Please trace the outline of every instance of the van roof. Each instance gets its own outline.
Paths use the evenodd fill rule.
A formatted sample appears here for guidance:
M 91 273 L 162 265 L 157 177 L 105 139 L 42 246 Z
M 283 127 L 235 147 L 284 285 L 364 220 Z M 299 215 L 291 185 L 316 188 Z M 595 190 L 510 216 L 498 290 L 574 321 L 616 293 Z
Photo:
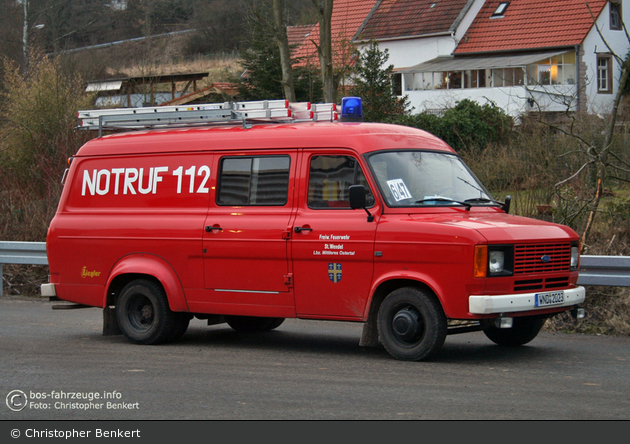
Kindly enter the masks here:
M 314 123 L 256 124 L 246 129 L 241 125 L 214 125 L 168 129 L 156 129 L 112 134 L 89 141 L 77 152 L 76 156 L 94 156 L 204 151 L 243 149 L 347 148 L 351 148 L 361 154 L 384 149 L 418 149 L 454 152 L 445 142 L 425 131 L 419 129 L 393 124 L 345 122 L 320 122 Z

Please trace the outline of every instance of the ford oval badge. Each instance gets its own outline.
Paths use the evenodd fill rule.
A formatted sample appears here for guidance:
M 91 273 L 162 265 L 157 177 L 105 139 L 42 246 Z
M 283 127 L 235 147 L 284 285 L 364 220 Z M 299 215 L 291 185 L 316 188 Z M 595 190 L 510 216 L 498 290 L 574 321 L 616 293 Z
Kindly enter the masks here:
M 544 263 L 546 263 L 550 262 L 551 258 L 549 255 L 544 255 L 541 257 L 541 261 Z

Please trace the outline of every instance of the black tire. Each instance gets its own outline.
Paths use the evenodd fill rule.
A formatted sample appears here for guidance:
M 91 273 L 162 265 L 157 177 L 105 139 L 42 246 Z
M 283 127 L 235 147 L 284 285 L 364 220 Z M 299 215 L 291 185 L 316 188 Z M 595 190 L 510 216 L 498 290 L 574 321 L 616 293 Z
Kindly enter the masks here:
M 385 348 L 393 357 L 401 360 L 416 361 L 430 358 L 441 348 L 445 340 L 447 331 L 447 321 L 440 304 L 433 295 L 422 290 L 412 287 L 405 287 L 396 290 L 389 294 L 380 306 L 378 314 L 378 333 Z
M 137 279 L 126 285 L 123 289 L 116 305 L 116 313 L 119 326 L 124 335 L 133 343 L 149 345 L 167 342 L 183 335 L 188 325 L 188 321 L 184 322 L 183 319 L 190 319 L 182 314 L 172 312 L 169 307 L 167 297 L 162 287 L 153 281 L 146 279 Z
M 497 345 L 514 347 L 526 344 L 533 340 L 538 334 L 546 322 L 546 318 L 530 316 L 531 317 L 517 317 L 513 318 L 513 324 L 512 328 L 502 329 L 492 325 L 484 329 L 485 336 Z
M 236 331 L 243 333 L 249 333 L 270 331 L 281 325 L 285 319 L 283 318 L 256 317 L 246 316 L 225 316 L 225 319 L 229 326 Z

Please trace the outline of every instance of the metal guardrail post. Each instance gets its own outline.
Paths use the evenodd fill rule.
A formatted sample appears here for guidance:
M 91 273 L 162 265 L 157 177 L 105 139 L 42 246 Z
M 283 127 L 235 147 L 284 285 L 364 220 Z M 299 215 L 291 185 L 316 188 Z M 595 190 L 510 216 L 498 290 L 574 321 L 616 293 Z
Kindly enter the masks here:
M 3 264 L 18 264 L 41 265 L 48 265 L 45 242 L 26 242 L 0 241 L 0 296 L 3 296 L 3 287 L 1 282 L 3 274 Z

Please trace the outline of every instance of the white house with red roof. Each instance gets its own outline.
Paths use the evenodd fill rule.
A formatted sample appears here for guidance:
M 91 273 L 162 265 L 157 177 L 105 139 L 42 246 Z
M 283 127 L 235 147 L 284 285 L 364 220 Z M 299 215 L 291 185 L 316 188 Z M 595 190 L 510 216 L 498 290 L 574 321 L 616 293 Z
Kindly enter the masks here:
M 531 111 L 560 112 L 581 110 L 604 114 L 609 111 L 619 86 L 620 65 L 613 53 L 625 59 L 630 47 L 623 25 L 630 22 L 630 0 L 334 0 L 332 27 L 334 62 L 337 69 L 352 64 L 350 42 L 361 48 L 375 39 L 381 48 L 389 50 L 389 62 L 395 66 L 394 87 L 398 94 L 407 96 L 416 113 L 428 110 L 440 111 L 453 106 L 462 99 L 469 98 L 482 104 L 491 101 L 514 117 Z M 319 40 L 318 25 L 294 29 L 290 41 L 300 43 L 292 54 L 304 64 L 319 64 L 315 47 Z
M 623 0 L 612 1 L 600 0 L 475 0 L 471 2 L 452 0 L 419 1 L 399 0 L 383 0 L 372 15 L 368 17 L 359 36 L 367 35 L 366 31 L 371 29 L 381 48 L 387 48 L 399 75 L 400 95 L 407 95 L 416 112 L 431 110 L 439 111 L 454 106 L 457 101 L 468 98 L 483 104 L 491 101 L 514 116 L 533 111 L 558 112 L 581 110 L 604 114 L 610 110 L 619 85 L 620 66 L 613 53 L 625 58 L 630 46 L 622 25 L 630 22 L 630 4 Z M 417 27 L 421 32 L 414 36 L 400 31 L 415 17 L 418 22 L 426 21 L 426 14 L 448 4 L 461 14 L 452 22 L 453 13 L 442 22 L 440 42 L 427 27 Z M 450 20 L 453 44 L 450 51 L 445 43 L 444 28 Z M 405 45 L 422 47 L 416 50 L 406 49 Z M 437 29 L 439 22 L 436 18 L 433 23 Z M 385 22 L 389 26 L 376 26 Z
M 412 64 L 418 64 L 440 56 L 452 54 L 459 42 L 479 11 L 485 0 L 381 0 L 376 2 L 375 6 L 358 30 L 354 38 L 355 44 L 365 45 L 371 40 L 378 41 L 380 50 L 387 49 L 389 53 L 389 62 L 398 68 L 408 67 Z

